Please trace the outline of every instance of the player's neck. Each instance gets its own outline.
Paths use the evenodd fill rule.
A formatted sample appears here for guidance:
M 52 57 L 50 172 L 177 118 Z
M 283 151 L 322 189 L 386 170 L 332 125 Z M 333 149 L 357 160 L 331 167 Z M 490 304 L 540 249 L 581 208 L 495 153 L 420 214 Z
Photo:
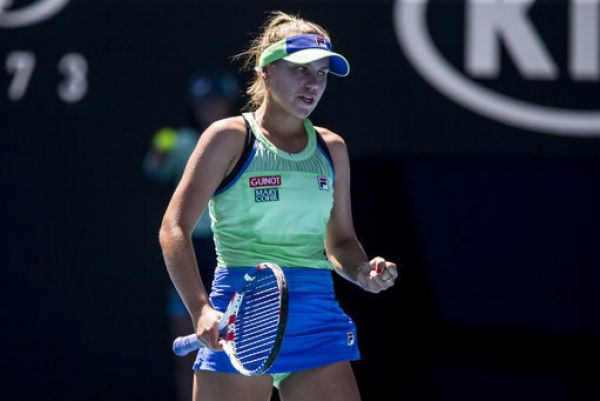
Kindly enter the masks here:
M 278 107 L 264 103 L 257 110 L 255 113 L 255 117 L 258 125 L 263 129 L 268 136 L 275 136 L 283 138 L 281 139 L 288 138 L 303 137 L 305 133 L 303 124 L 303 120 Z

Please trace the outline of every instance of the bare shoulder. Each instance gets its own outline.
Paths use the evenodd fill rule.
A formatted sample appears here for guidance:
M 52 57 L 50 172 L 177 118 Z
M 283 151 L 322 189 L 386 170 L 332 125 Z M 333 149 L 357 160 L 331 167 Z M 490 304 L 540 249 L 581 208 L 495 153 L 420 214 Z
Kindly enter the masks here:
M 206 137 L 207 142 L 220 144 L 225 143 L 229 145 L 235 144 L 236 142 L 243 143 L 246 132 L 245 123 L 242 116 L 236 116 L 219 120 L 213 123 L 206 129 L 202 135 L 202 137 Z
M 327 128 L 321 127 L 314 127 L 320 133 L 328 148 L 333 158 L 347 155 L 347 148 L 346 143 L 341 135 L 338 134 Z
M 245 124 L 241 116 L 237 116 L 216 121 L 206 128 L 200 137 L 196 151 L 197 155 L 209 153 L 219 155 L 219 157 L 233 158 L 241 153 L 244 144 L 246 132 Z
M 211 124 L 201 135 L 193 155 L 190 159 L 191 164 L 203 168 L 207 168 L 207 165 L 221 172 L 226 173 L 231 170 L 241 155 L 243 151 L 246 135 L 246 127 L 242 116 L 237 116 L 219 120 Z

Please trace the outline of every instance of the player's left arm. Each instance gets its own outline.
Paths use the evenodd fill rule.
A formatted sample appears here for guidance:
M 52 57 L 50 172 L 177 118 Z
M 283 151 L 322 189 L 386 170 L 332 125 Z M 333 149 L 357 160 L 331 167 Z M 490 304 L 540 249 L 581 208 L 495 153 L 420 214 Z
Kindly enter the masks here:
M 357 237 L 353 223 L 350 194 L 350 165 L 346 143 L 340 136 L 324 128 L 319 128 L 319 132 L 322 134 L 331 155 L 335 171 L 334 203 L 327 229 L 325 247 L 328 257 L 338 274 L 368 291 L 376 293 L 392 287 L 398 275 L 396 264 L 378 256 L 370 260 Z

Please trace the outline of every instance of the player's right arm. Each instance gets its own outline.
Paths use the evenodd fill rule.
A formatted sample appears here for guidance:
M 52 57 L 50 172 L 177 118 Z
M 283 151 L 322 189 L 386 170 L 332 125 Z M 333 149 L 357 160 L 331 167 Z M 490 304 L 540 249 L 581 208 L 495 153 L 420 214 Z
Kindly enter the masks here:
M 244 123 L 240 116 L 216 122 L 206 129 L 200 138 L 188 162 L 183 175 L 170 201 L 162 221 L 159 237 L 165 263 L 170 277 L 192 318 L 197 333 L 203 342 L 212 349 L 219 348 L 218 342 L 217 324 L 221 314 L 211 307 L 207 292 L 200 276 L 192 243 L 191 234 L 195 225 L 216 189 L 226 176 L 234 167 L 242 152 L 246 133 Z

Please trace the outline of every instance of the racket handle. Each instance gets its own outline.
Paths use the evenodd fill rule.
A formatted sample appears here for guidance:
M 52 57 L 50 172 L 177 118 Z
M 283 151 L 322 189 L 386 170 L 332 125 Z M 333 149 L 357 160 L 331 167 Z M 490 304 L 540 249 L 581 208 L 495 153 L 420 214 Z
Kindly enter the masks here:
M 192 352 L 204 346 L 198 339 L 196 334 L 192 334 L 185 336 L 176 338 L 173 343 L 173 350 L 176 355 L 180 356 L 184 356 Z

